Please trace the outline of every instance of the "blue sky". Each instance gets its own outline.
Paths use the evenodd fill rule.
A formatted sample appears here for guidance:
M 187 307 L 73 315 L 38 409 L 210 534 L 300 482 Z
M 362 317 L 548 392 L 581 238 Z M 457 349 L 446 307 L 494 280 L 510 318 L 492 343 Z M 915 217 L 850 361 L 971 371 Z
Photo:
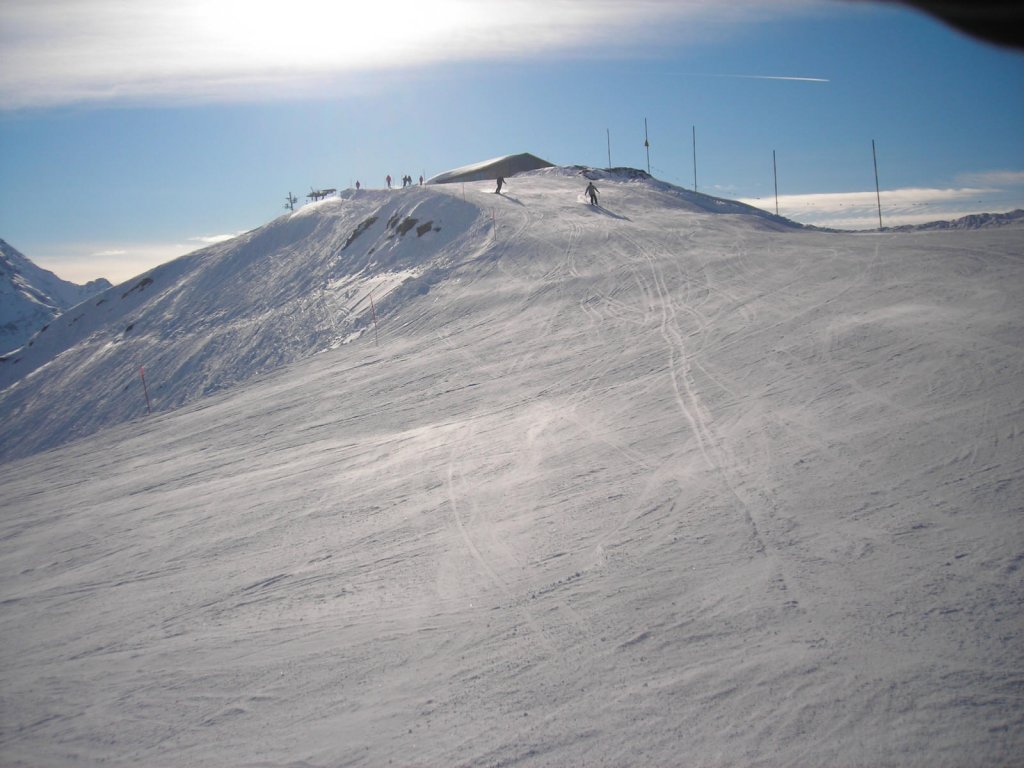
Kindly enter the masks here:
M 662 180 L 693 188 L 695 131 L 698 190 L 775 208 L 772 151 L 777 161 L 780 213 L 804 223 L 855 228 L 877 226 L 872 140 L 876 145 L 884 224 L 895 225 L 1024 207 L 1024 54 L 971 39 L 918 12 L 891 5 L 824 0 L 761 2 L 472 0 L 366 2 L 360 6 L 333 0 L 180 0 L 175 5 L 153 0 L 5 0 L 0 18 L 0 236 L 37 263 L 76 283 L 102 275 L 117 282 L 218 239 L 253 228 L 281 215 L 289 191 L 302 198 L 313 187 L 384 186 L 384 175 L 431 175 L 476 161 L 526 150 L 557 164 L 607 165 L 609 136 L 612 165 L 647 169 L 643 121 L 648 125 L 651 171 Z

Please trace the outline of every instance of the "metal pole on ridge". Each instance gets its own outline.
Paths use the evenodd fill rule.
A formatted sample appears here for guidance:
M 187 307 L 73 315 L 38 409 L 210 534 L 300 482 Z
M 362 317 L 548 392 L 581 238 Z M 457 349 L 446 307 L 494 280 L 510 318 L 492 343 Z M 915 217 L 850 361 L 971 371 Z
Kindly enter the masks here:
M 878 178 L 877 157 L 875 144 L 875 140 L 872 139 L 872 150 L 875 176 L 876 186 L 876 196 L 878 207 L 879 229 L 880 231 L 883 227 L 880 200 L 880 191 Z
M 776 153 L 773 148 L 773 170 L 775 193 L 775 212 L 777 216 L 779 215 L 778 198 L 777 170 L 776 159 Z
M 651 172 L 649 150 L 648 131 L 647 122 L 647 118 L 644 119 L 645 129 L 645 140 L 644 145 L 646 150 L 647 160 L 647 171 L 650 176 Z
M 697 172 L 696 151 L 695 124 L 692 128 L 693 140 L 693 156 L 694 178 L 694 192 L 697 192 Z

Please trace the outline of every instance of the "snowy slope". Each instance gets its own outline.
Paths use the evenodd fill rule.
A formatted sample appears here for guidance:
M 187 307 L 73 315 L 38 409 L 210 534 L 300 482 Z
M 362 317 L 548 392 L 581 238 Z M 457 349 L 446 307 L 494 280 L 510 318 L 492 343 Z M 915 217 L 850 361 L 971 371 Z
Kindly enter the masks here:
M 372 329 L 372 313 L 379 308 L 384 319 L 477 257 L 492 238 L 492 199 L 465 200 L 461 188 L 434 186 L 388 191 L 351 191 L 301 208 L 241 237 L 184 256 L 101 293 L 52 322 L 24 348 L 0 358 L 0 413 L 7 427 L 0 437 L 0 460 L 48 448 L 147 412 L 170 409 L 353 339 Z M 579 179 L 582 172 L 598 180 L 607 176 L 624 185 L 641 185 L 650 205 L 694 212 L 745 214 L 780 227 L 797 227 L 793 223 L 744 204 L 683 190 L 626 168 L 613 173 L 556 168 L 539 171 L 521 178 Z M 143 369 L 149 386 L 149 404 L 141 381 Z
M 1003 766 L 1024 752 L 1023 420 L 1024 240 L 1020 230 L 858 235 L 810 232 L 742 213 L 715 214 L 647 179 L 598 179 L 603 208 L 584 205 L 579 175 L 554 170 L 511 179 L 508 197 L 493 195 L 491 182 L 431 191 L 420 205 L 458 206 L 462 224 L 427 293 L 398 296 L 381 312 L 379 347 L 369 334 L 153 418 L 141 417 L 48 452 L 0 464 L 0 762 L 13 766 L 664 765 Z M 349 203 L 307 213 L 322 228 Z M 229 249 L 196 255 L 195 260 L 228 259 Z M 342 244 L 364 211 L 336 231 Z M 385 248 L 387 233 L 365 231 Z
M 5 241 L 0 240 L 0 354 L 21 347 L 41 328 L 64 310 L 109 287 L 109 282 L 101 278 L 82 286 L 62 280 L 52 273 L 39 267 Z
M 338 345 L 372 328 L 371 296 L 386 314 L 394 301 L 426 291 L 461 259 L 471 257 L 473 247 L 459 244 L 486 226 L 479 209 L 458 198 L 410 189 L 399 194 L 363 191 L 314 203 L 233 240 L 184 256 L 102 293 L 51 323 L 28 347 L 0 361 L 0 413 L 8 423 L 0 442 L 0 458 L 26 454 L 147 412 L 139 368 L 145 369 L 153 410 L 172 408 L 276 367 Z

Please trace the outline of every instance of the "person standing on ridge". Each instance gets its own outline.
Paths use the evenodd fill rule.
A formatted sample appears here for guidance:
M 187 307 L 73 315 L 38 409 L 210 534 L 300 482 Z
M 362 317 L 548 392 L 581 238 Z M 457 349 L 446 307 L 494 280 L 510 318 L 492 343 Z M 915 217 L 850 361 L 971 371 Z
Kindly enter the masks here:
M 591 206 L 598 206 L 598 191 L 591 181 L 588 185 L 585 190 L 585 194 L 589 196 Z
M 386 177 L 386 182 L 388 190 L 389 189 L 391 189 L 392 185 L 392 179 L 389 173 Z

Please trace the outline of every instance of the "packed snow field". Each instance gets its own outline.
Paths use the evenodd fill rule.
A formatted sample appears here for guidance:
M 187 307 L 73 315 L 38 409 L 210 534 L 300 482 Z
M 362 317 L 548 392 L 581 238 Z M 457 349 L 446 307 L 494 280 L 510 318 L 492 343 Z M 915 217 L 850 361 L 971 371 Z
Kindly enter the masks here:
M 1001 766 L 1024 755 L 1024 434 L 1024 228 L 876 235 L 811 232 L 645 179 L 595 173 L 602 207 L 585 205 L 577 170 L 553 169 L 510 178 L 506 195 L 492 195 L 493 181 L 344 196 L 312 205 L 239 239 L 173 263 L 63 317 L 25 355 L 0 396 L 6 462 L 0 465 L 0 763 L 6 766 L 584 766 Z M 144 362 L 154 391 L 154 416 L 147 417 L 136 370 Z

